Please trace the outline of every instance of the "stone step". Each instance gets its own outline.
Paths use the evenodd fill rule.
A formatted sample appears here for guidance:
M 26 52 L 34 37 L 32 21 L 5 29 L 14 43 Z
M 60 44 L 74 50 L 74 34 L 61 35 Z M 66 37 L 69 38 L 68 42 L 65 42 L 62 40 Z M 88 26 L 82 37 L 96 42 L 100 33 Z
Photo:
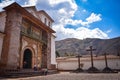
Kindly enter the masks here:
M 39 70 L 35 71 L 32 69 L 21 69 L 23 70 L 13 71 L 12 70 L 10 71 L 5 72 L 5 74 L 0 75 L 0 77 L 8 78 L 12 77 L 16 77 L 14 78 L 19 77 L 26 77 L 35 76 L 39 76 L 46 75 L 44 71 L 43 70 Z M 57 70 L 48 70 L 48 73 L 46 74 L 53 74 L 57 73 Z

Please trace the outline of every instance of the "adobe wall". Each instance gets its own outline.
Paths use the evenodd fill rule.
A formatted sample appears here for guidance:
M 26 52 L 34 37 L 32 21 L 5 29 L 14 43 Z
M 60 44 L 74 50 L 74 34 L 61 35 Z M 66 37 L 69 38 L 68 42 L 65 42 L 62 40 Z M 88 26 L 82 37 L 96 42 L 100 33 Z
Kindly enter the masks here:
M 58 70 L 76 70 L 78 67 L 78 62 L 77 58 L 74 60 L 67 60 L 67 61 L 63 59 L 62 59 L 59 61 L 57 61 L 57 66 Z M 116 59 L 110 59 L 106 60 L 108 61 L 108 67 L 110 67 L 112 69 L 120 69 L 120 61 L 119 63 L 120 59 L 118 58 L 114 58 Z M 102 70 L 106 67 L 105 64 L 105 60 L 103 59 L 96 59 L 98 60 L 94 60 L 94 67 L 98 68 L 96 69 Z M 81 60 L 81 66 L 83 70 L 86 70 L 91 67 L 91 60 L 90 59 L 88 60 Z
M 20 29 L 22 17 L 20 13 L 19 14 L 17 10 L 8 10 L 10 11 L 6 11 L 6 16 L 7 14 L 6 19 L 5 32 L 5 36 L 3 46 L 3 51 L 1 57 L 1 62 L 5 63 L 4 64 L 4 67 L 2 68 L 9 69 L 13 69 L 17 68 L 17 65 L 19 56 L 20 42 Z

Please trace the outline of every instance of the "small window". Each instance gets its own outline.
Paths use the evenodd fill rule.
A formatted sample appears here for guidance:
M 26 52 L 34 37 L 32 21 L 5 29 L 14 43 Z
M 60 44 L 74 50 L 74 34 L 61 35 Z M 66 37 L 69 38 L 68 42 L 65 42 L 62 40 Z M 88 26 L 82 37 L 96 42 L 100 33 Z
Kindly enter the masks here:
M 45 17 L 45 25 L 47 23 L 47 19 Z

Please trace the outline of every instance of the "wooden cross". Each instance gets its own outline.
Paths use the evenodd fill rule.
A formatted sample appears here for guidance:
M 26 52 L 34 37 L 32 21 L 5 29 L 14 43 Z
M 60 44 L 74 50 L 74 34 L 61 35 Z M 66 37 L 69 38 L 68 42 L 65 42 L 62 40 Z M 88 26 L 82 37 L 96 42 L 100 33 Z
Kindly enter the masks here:
M 97 49 L 93 49 L 91 45 L 90 47 L 91 48 L 86 51 L 90 51 L 91 59 L 91 64 L 93 68 L 93 55 L 92 51 L 95 51 Z
M 78 59 L 78 68 L 80 69 L 81 68 L 80 65 L 80 57 L 83 57 L 78 54 L 78 56 L 76 56 Z
M 106 67 L 108 67 L 107 59 L 107 55 L 108 54 L 104 53 L 105 61 Z

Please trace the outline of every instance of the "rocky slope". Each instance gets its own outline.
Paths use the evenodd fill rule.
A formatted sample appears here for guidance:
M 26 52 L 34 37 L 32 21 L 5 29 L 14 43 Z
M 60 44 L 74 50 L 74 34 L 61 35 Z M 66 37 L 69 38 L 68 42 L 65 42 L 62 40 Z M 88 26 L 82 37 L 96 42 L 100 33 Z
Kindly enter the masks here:
M 97 50 L 93 52 L 93 54 L 98 55 L 103 55 L 105 52 L 109 54 L 118 55 L 120 54 L 120 37 L 116 37 L 118 38 L 108 39 L 103 39 L 89 38 L 82 40 L 73 38 L 63 39 L 65 40 L 56 41 L 56 50 L 60 55 L 61 56 L 69 56 L 67 55 L 71 56 L 69 55 L 73 56 L 77 54 L 80 54 L 85 55 L 89 54 L 89 52 L 85 50 L 89 49 L 89 46 L 94 46 L 92 47 L 96 49 Z

